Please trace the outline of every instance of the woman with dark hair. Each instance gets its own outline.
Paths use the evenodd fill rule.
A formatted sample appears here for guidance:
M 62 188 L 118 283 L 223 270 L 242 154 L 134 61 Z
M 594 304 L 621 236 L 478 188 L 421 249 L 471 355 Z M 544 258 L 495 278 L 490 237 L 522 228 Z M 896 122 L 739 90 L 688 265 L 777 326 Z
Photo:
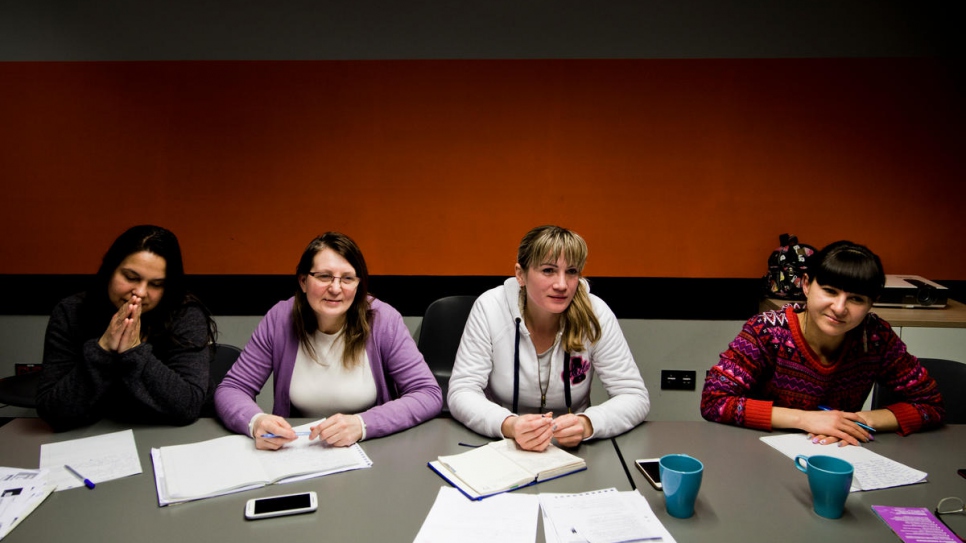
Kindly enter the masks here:
M 472 308 L 459 347 L 450 381 L 448 403 L 452 416 L 476 432 L 487 436 L 513 438 L 523 449 L 543 451 L 555 440 L 560 446 L 573 447 L 590 438 L 607 438 L 624 432 L 644 421 L 650 407 L 647 389 L 613 312 L 600 298 L 590 294 L 587 282 L 580 277 L 589 250 L 580 235 L 559 226 L 540 226 L 527 233 L 519 245 L 514 277 L 481 295 Z M 610 399 L 598 405 L 590 406 L 591 382 L 596 371 Z
M 838 241 L 827 246 L 811 257 L 803 284 L 806 304 L 790 304 L 778 311 L 770 311 L 750 319 L 708 373 L 702 395 L 701 413 L 709 421 L 761 429 L 783 428 L 804 430 L 815 443 L 857 444 L 874 439 L 868 428 L 878 431 L 897 431 L 903 435 L 940 425 L 945 411 L 936 384 L 887 323 L 869 311 L 884 287 L 885 277 L 880 259 L 866 247 L 847 241 Z M 899 394 L 903 400 L 882 409 L 863 411 L 862 406 L 875 383 Z
M 42 374 L 37 394 L 38 414 L 57 431 L 92 423 L 104 417 L 133 421 L 182 425 L 196 421 L 209 394 L 209 368 L 215 336 L 215 325 L 203 304 L 186 290 L 181 252 L 177 237 L 171 232 L 158 226 L 142 225 L 130 228 L 115 240 L 106 254 L 90 289 L 61 301 L 53 310 L 46 332 Z
M 441 391 L 397 310 L 368 295 L 368 273 L 364 257 L 356 244 L 344 234 L 329 232 L 313 240 L 303 253 L 296 270 L 298 289 L 294 297 L 276 304 L 261 321 L 240 356 L 215 392 L 216 412 L 229 429 L 253 437 L 256 448 L 274 450 L 297 438 L 286 417 L 326 417 L 321 423 L 312 427 L 309 439 L 319 439 L 336 446 L 348 446 L 363 439 L 384 436 L 416 425 L 439 414 L 442 403 Z M 254 400 L 270 376 L 274 376 L 274 403 L 271 415 L 262 412 Z

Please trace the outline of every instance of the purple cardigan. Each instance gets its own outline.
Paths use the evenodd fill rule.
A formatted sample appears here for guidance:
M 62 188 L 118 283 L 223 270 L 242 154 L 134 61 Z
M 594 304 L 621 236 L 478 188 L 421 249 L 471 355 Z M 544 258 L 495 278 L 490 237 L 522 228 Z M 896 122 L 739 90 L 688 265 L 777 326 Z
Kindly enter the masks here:
M 441 390 L 397 310 L 371 297 L 371 331 L 366 348 L 377 391 L 376 405 L 360 414 L 365 422 L 367 439 L 388 435 L 424 422 L 440 413 L 442 404 Z M 215 391 L 216 413 L 230 430 L 247 435 L 251 418 L 261 411 L 254 399 L 261 390 L 270 375 L 274 374 L 274 402 L 272 414 L 289 418 L 291 411 L 289 391 L 299 344 L 292 320 L 293 297 L 275 305 L 261 321 L 239 357 Z

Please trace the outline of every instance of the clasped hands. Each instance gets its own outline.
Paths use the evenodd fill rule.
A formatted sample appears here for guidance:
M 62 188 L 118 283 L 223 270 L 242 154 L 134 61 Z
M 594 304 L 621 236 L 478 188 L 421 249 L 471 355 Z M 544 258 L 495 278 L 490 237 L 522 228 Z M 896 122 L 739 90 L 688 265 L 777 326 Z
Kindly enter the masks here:
M 99 340 L 98 344 L 104 351 L 122 353 L 140 345 L 141 341 L 140 319 L 142 310 L 141 297 L 132 295 L 130 300 L 122 304 L 112 318 L 106 330 Z
M 325 419 L 318 424 L 310 427 L 309 440 L 317 439 L 333 446 L 344 447 L 352 445 L 362 438 L 362 421 L 358 415 L 335 414 Z M 257 418 L 253 426 L 253 435 L 257 449 L 268 450 L 276 450 L 288 443 L 298 438 L 291 426 L 284 418 L 276 415 L 264 414 Z M 261 437 L 272 433 L 275 437 Z
M 875 438 L 872 434 L 858 425 L 858 422 L 872 427 L 872 422 L 858 413 L 847 412 L 835 410 L 823 411 L 804 411 L 801 420 L 801 428 L 807 432 L 811 442 L 825 445 L 837 443 L 841 446 L 848 444 L 857 446 L 861 443 L 867 443 Z
M 556 439 L 559 445 L 565 447 L 574 447 L 578 445 L 587 437 L 593 434 L 593 427 L 588 417 L 580 415 L 566 414 L 554 419 L 552 411 L 541 415 L 534 414 L 515 416 L 511 416 L 504 420 L 502 427 L 503 435 L 514 439 L 522 449 L 536 451 L 544 451 L 550 444 L 552 439 Z

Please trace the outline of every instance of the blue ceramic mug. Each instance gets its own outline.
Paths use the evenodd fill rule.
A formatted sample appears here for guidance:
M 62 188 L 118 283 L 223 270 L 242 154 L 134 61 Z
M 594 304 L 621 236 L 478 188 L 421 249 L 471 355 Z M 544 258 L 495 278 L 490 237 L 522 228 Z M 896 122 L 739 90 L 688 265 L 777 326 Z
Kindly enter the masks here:
M 835 457 L 820 455 L 807 456 L 803 455 L 797 455 L 794 460 L 797 468 L 807 474 L 809 486 L 813 497 L 813 509 L 819 515 L 826 518 L 835 519 L 839 518 L 843 515 L 845 503 L 850 491 L 854 470 L 852 464 L 847 461 Z
M 659 468 L 667 510 L 671 516 L 679 518 L 690 518 L 694 513 L 694 506 L 703 475 L 703 464 L 695 458 L 682 454 L 671 454 L 660 457 Z

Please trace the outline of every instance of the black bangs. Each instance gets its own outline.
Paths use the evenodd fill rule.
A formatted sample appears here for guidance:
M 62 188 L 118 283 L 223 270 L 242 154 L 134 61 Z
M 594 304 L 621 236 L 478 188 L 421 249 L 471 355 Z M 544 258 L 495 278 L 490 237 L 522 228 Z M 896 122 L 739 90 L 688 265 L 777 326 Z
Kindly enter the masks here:
M 847 242 L 836 242 L 824 248 L 813 256 L 814 265 L 809 265 L 809 274 L 821 285 L 835 288 L 847 292 L 863 295 L 876 300 L 884 287 L 885 277 L 881 263 L 878 257 L 864 246 Z

